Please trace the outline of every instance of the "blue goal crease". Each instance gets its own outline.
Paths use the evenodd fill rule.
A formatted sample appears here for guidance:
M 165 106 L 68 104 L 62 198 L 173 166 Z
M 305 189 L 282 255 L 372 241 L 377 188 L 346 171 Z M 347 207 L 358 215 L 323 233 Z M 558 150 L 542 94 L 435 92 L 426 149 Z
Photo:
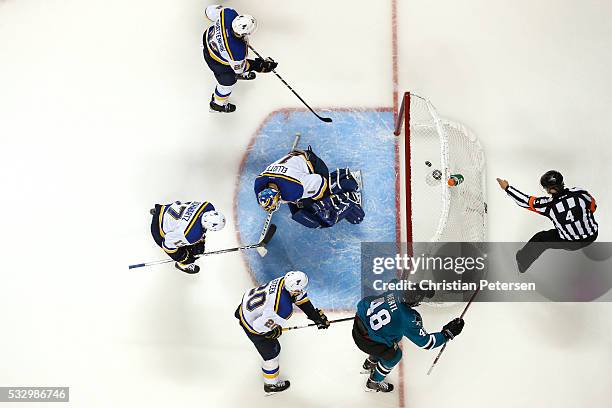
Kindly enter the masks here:
M 331 172 L 336 168 L 346 167 L 362 171 L 365 218 L 360 225 L 352 225 L 344 220 L 332 228 L 312 230 L 291 220 L 288 206 L 282 206 L 274 215 L 272 221 L 279 228 L 268 246 L 268 255 L 262 259 L 256 251 L 245 251 L 245 257 L 249 269 L 258 283 L 263 283 L 282 275 L 290 270 L 300 270 L 306 272 L 310 279 L 308 291 L 314 305 L 325 309 L 352 310 L 360 299 L 361 283 L 360 252 L 361 242 L 396 242 L 396 167 L 395 138 L 393 134 L 393 116 L 392 112 L 360 111 L 333 112 L 333 124 L 328 124 L 316 121 L 310 112 L 276 112 L 270 116 L 260 129 L 251 148 L 247 153 L 242 172 L 239 176 L 237 203 L 237 223 L 242 243 L 257 242 L 266 214 L 258 205 L 253 190 L 253 184 L 256 177 L 266 166 L 285 155 L 290 149 L 297 132 L 302 135 L 298 148 L 305 149 L 310 144 L 314 152 L 325 161 Z

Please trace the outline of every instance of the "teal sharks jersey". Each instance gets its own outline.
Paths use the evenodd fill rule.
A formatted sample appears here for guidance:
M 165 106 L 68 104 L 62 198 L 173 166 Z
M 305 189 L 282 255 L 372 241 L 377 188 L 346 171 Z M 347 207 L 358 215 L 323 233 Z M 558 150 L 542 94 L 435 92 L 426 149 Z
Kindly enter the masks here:
M 379 296 L 366 297 L 357 304 L 357 315 L 363 322 L 368 331 L 368 336 L 374 341 L 385 344 L 390 347 L 401 341 L 402 337 L 406 337 L 419 347 L 426 349 L 433 349 L 445 343 L 446 339 L 441 332 L 429 334 L 423 326 L 421 315 L 414 309 L 400 302 L 396 292 L 386 292 Z

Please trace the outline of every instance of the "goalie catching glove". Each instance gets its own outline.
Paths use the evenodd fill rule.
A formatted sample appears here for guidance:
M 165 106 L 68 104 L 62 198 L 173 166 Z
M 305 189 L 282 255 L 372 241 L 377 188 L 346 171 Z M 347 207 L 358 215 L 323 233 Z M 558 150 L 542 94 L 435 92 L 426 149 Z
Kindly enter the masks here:
M 264 59 L 258 57 L 254 60 L 249 60 L 249 71 L 254 71 L 264 73 L 270 72 L 275 69 L 279 65 L 272 58 L 268 57 Z

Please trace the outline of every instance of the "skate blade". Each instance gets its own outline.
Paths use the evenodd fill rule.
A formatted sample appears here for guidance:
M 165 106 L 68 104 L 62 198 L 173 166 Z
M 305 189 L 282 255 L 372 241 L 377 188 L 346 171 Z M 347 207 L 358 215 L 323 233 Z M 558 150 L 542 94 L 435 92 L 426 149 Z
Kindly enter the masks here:
M 287 391 L 290 387 L 289 387 L 286 389 L 281 391 L 271 392 L 265 392 L 264 390 L 264 396 L 267 397 L 283 393 Z
M 370 370 L 362 369 L 360 372 L 360 374 L 371 374 L 373 370 L 374 369 Z

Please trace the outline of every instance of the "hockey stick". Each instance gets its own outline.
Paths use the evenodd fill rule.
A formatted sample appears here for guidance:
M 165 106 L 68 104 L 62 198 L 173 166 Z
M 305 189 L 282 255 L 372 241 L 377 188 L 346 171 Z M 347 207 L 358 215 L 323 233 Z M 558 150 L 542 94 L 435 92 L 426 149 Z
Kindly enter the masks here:
M 272 218 L 273 214 L 278 208 L 269 213 L 264 222 L 264 227 L 263 225 L 262 231 L 260 235 L 260 242 L 265 237 Z M 293 143 L 290 152 L 294 150 L 297 146 L 301 137 L 301 133 L 297 132 Z M 261 257 L 265 257 L 268 251 L 264 246 L 257 248 L 257 251 Z
M 273 224 L 271 224 L 271 220 L 274 213 L 279 207 L 269 213 L 264 222 L 264 226 L 260 235 L 260 242 L 262 242 L 268 235 L 269 230 L 271 229 L 274 231 L 276 230 L 276 226 Z M 262 257 L 266 256 L 267 252 L 268 252 L 264 245 L 255 247 L 260 256 Z M 269 238 L 271 239 L 271 234 Z
M 327 123 L 331 123 L 332 119 L 328 117 L 323 117 L 317 114 L 288 83 L 272 68 L 272 71 L 283 83 L 288 89 L 292 91 L 295 96 L 320 120 Z M 248 45 L 249 49 L 253 51 L 259 58 L 264 59 L 251 45 Z
M 447 341 L 442 347 L 439 352 L 437 356 L 433 362 L 426 375 L 430 375 L 440 358 L 446 347 L 448 343 Z M 468 302 L 466 306 L 460 316 L 461 320 L 463 318 L 474 299 L 478 293 L 480 289 L 481 288 L 478 288 L 471 297 Z
M 304 328 L 318 325 L 316 323 L 312 323 L 306 325 L 283 328 L 282 331 L 286 331 Z M 329 321 L 330 325 L 332 323 L 336 323 L 345 321 L 354 320 L 356 316 L 350 316 L 352 317 L 343 318 Z
M 253 244 L 249 245 L 231 248 L 208 252 L 201 254 L 200 257 L 245 250 L 252 249 L 256 249 L 263 248 L 272 238 L 276 230 L 276 225 L 270 224 L 266 230 L 266 232 L 261 240 L 257 244 Z M 133 269 L 143 267 L 168 263 L 176 261 L 170 259 L 164 259 L 166 260 L 161 260 L 137 264 L 129 265 L 129 269 Z

